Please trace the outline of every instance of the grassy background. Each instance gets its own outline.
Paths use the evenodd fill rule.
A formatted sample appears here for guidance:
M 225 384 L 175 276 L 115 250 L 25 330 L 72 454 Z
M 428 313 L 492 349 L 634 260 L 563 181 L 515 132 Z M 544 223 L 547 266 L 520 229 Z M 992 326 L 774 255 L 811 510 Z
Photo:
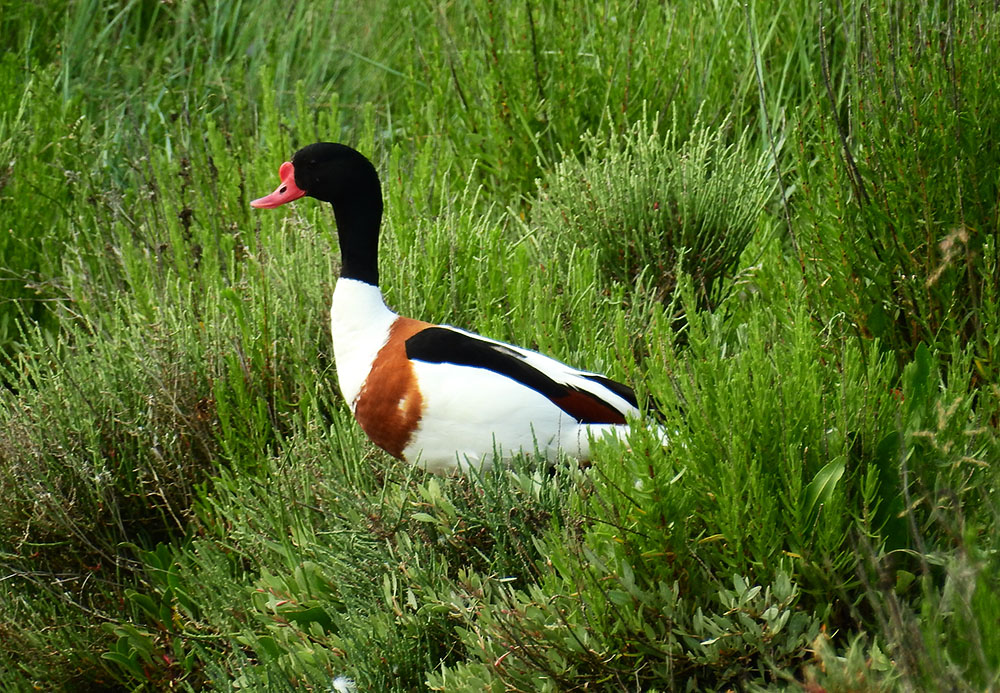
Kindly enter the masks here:
M 1000 583 L 998 541 L 998 163 L 1000 17 L 992 3 L 919 2 L 885 10 L 870 3 L 521 3 L 372 0 L 360 3 L 81 2 L 0 3 L 0 30 L 13 48 L 0 57 L 0 684 L 4 690 L 330 690 L 335 676 L 350 676 L 361 690 L 687 690 L 691 689 L 984 690 L 1000 686 Z M 338 261 L 329 209 L 308 202 L 268 215 L 249 210 L 248 201 L 273 189 L 278 164 L 315 139 L 347 141 L 372 156 L 382 174 L 386 205 L 381 264 L 387 301 L 403 313 L 483 331 L 632 383 L 655 402 L 674 440 L 666 449 L 638 430 L 627 447 L 603 443 L 590 470 L 567 463 L 550 472 L 527 459 L 475 479 L 431 477 L 389 459 L 364 439 L 336 390 L 326 314 Z

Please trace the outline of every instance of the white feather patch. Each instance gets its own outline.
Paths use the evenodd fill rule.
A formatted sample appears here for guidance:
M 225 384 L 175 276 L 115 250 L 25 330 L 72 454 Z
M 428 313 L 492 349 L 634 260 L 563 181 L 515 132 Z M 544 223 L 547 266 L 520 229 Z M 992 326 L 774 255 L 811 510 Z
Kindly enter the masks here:
M 387 340 L 390 328 L 398 316 L 385 305 L 379 288 L 358 280 L 339 278 L 334 289 L 331 311 L 331 329 L 337 375 L 341 391 L 354 411 L 355 402 L 372 367 L 374 359 Z

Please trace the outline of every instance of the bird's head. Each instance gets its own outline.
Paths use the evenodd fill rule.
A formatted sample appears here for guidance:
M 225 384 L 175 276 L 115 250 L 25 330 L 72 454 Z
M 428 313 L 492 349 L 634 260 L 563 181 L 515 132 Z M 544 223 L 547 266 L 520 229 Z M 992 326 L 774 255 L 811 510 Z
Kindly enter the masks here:
M 274 208 L 305 196 L 309 196 L 338 206 L 365 203 L 376 205 L 381 209 L 381 192 L 376 170 L 367 158 L 347 145 L 325 142 L 320 142 L 306 146 L 295 153 L 290 161 L 283 163 L 278 171 L 281 183 L 275 191 L 269 195 L 252 201 L 251 206 L 257 208 Z

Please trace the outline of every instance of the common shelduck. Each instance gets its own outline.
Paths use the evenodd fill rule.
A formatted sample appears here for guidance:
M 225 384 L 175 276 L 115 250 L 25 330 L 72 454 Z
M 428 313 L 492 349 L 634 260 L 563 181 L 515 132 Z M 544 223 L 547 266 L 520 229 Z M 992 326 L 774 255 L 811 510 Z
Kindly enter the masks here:
M 598 374 L 579 370 L 543 355 L 446 325 L 436 325 L 397 315 L 385 305 L 379 286 L 378 244 L 383 207 L 379 177 L 370 160 L 347 145 L 321 142 L 304 147 L 279 168 L 280 186 L 271 194 L 250 202 L 254 208 L 274 208 L 307 195 L 333 205 L 342 259 L 341 272 L 332 297 L 331 320 L 334 356 L 341 391 L 364 432 L 375 444 L 392 455 L 439 473 L 491 464 L 520 453 L 539 454 L 552 461 L 561 451 L 586 461 L 592 437 L 614 433 L 622 437 L 627 430 L 627 419 L 640 414 L 633 389 Z

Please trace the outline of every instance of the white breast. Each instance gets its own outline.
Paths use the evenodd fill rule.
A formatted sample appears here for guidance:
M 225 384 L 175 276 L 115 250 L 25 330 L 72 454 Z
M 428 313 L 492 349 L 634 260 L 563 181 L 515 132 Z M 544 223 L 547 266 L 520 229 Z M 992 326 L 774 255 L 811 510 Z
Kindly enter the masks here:
M 331 316 L 331 327 L 337 375 L 341 391 L 353 411 L 357 397 L 371 369 L 374 358 L 387 340 L 390 328 L 398 315 L 387 308 L 379 288 L 358 280 L 339 278 L 336 284 L 332 299 Z

